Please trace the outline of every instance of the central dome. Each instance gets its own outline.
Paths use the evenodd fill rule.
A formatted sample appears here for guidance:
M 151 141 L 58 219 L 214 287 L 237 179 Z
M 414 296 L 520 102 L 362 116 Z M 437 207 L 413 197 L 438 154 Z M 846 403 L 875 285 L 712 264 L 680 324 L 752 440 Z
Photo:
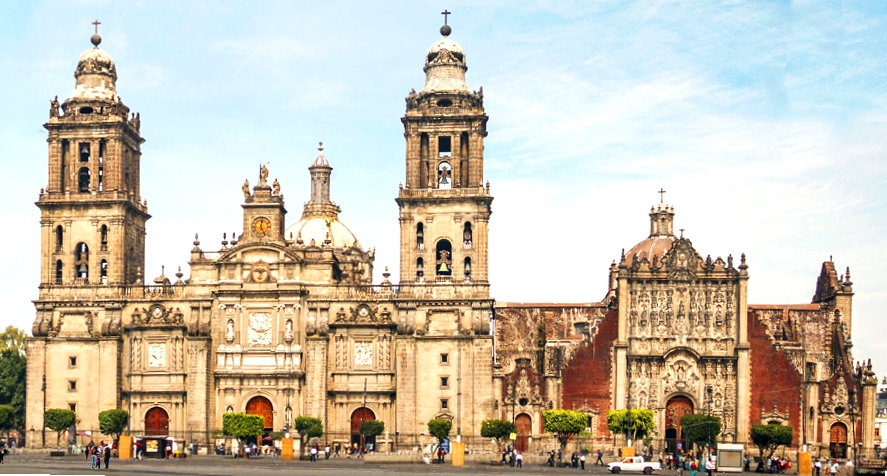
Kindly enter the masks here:
M 347 248 L 355 246 L 357 239 L 353 233 L 342 223 L 337 219 L 327 218 L 316 216 L 304 217 L 298 222 L 288 227 L 285 234 L 288 239 L 291 235 L 293 240 L 297 240 L 301 239 L 305 245 L 311 245 L 313 239 L 314 246 L 331 246 L 335 248 Z M 329 243 L 325 243 L 328 239 Z

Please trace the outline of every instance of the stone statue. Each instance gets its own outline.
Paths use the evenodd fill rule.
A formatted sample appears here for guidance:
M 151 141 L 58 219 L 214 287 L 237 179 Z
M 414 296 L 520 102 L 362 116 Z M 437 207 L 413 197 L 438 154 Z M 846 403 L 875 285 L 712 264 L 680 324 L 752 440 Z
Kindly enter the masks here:
M 135 113 L 132 121 L 132 125 L 135 130 L 138 131 L 140 130 L 140 113 Z
M 234 339 L 234 323 L 233 319 L 229 319 L 227 322 L 226 339 L 226 343 L 230 344 L 233 343 Z
M 293 324 L 292 320 L 287 320 L 286 322 L 285 337 L 285 341 L 288 343 L 292 341 L 293 339 Z
M 260 167 L 259 185 L 267 185 L 267 180 L 269 172 L 268 169 L 265 164 L 261 164 Z
M 273 190 L 272 194 L 275 195 L 279 196 L 280 194 L 280 185 L 277 179 L 276 177 L 273 183 Z
M 242 186 L 242 190 L 245 198 L 250 198 L 249 183 L 247 178 Z
M 57 117 L 59 117 L 59 113 L 60 105 L 57 99 L 58 98 L 57 94 L 53 100 L 51 100 L 50 114 L 50 118 Z

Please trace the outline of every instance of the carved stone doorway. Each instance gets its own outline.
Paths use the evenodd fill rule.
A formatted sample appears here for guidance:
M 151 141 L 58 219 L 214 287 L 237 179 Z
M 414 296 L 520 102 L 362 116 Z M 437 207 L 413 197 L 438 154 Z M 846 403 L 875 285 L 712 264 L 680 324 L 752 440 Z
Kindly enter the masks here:
M 168 413 L 162 408 L 158 407 L 154 407 L 149 409 L 145 417 L 145 436 L 164 436 L 168 435 L 169 423 Z
M 267 398 L 260 396 L 256 396 L 249 400 L 246 407 L 246 414 L 263 416 L 264 420 L 264 428 L 267 430 L 273 430 L 273 407 L 271 403 Z
M 839 422 L 834 424 L 830 427 L 829 434 L 830 439 L 829 442 L 830 458 L 843 458 L 847 457 L 847 438 L 848 434 L 846 425 Z
M 375 444 L 375 437 L 368 438 L 367 441 L 361 441 L 360 428 L 363 421 L 368 421 L 375 420 L 375 414 L 369 409 L 365 407 L 357 408 L 352 414 L 351 419 L 351 440 L 352 446 L 356 445 L 361 446 L 368 444 Z
M 687 396 L 675 396 L 668 401 L 665 412 L 665 430 L 667 451 L 673 453 L 677 453 L 688 450 L 682 434 L 681 433 L 680 420 L 684 415 L 693 413 L 694 409 L 692 401 Z
M 532 419 L 529 415 L 522 413 L 517 416 L 515 420 L 515 430 L 517 434 L 517 437 L 514 444 L 515 449 L 524 454 L 528 449 L 529 443 L 529 439 L 532 433 Z

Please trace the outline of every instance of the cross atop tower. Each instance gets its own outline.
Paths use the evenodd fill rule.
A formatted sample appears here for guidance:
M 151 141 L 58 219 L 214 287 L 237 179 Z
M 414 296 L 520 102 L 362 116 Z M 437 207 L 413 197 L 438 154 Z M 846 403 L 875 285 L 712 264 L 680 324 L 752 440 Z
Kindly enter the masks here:
M 97 20 L 91 23 L 95 26 L 95 34 L 98 35 L 98 26 L 102 23 Z
M 660 194 L 660 203 L 664 203 L 664 193 L 666 193 L 666 191 L 662 188 L 661 187 L 660 191 L 656 192 Z
M 448 15 L 452 13 L 445 9 L 441 14 L 444 15 L 445 19 L 445 25 L 447 25 Z

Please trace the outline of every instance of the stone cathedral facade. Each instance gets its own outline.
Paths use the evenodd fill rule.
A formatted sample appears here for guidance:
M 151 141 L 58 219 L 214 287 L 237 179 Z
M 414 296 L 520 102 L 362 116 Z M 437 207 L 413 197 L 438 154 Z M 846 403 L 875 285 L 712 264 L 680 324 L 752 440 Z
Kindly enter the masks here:
M 488 255 L 492 194 L 484 175 L 485 112 L 482 89 L 470 91 L 466 83 L 466 55 L 445 26 L 425 57 L 425 87 L 407 94 L 404 122 L 406 179 L 397 191 L 400 231 L 399 281 L 373 284 L 374 248 L 365 248 L 338 218 L 338 207 L 332 200 L 333 167 L 321 148 L 308 168 L 309 196 L 298 219 L 289 221 L 280 183 L 261 165 L 254 182 L 241 184 L 243 229 L 225 237 L 221 249 L 204 249 L 196 235 L 187 271 L 144 281 L 147 202 L 140 194 L 141 120 L 117 96 L 117 70 L 97 34 L 76 63 L 74 95 L 62 102 L 52 100 L 48 123 L 48 183 L 36 202 L 41 212 L 41 279 L 28 355 L 28 446 L 38 447 L 45 408 L 74 409 L 83 428 L 97 428 L 98 412 L 118 407 L 130 411 L 132 435 L 168 435 L 184 441 L 211 444 L 226 412 L 262 414 L 267 431 L 289 428 L 295 416 L 306 415 L 323 419 L 328 442 L 354 442 L 361 420 L 384 420 L 387 431 L 375 440 L 378 450 L 429 443 L 426 422 L 434 418 L 453 419 L 453 432 L 466 438 L 470 448 L 487 449 L 490 443 L 479 437 L 481 421 L 493 417 L 516 421 L 519 449 L 549 445 L 540 422 L 544 409 L 571 408 L 587 413 L 592 441 L 608 447 L 618 442 L 607 430 L 606 411 L 626 407 L 655 409 L 657 445 L 673 448 L 681 439 L 678 422 L 684 413 L 708 410 L 724 419 L 723 441 L 747 442 L 751 424 L 777 422 L 794 425 L 797 441 L 840 453 L 858 442 L 872 446 L 875 383 L 870 364 L 854 366 L 851 355 L 852 291 L 849 270 L 840 278 L 831 261 L 824 263 L 812 304 L 756 306 L 747 303 L 749 272 L 745 257 L 703 258 L 688 238 L 674 233 L 674 208 L 661 202 L 650 210 L 651 234 L 610 266 L 610 286 L 602 301 L 573 305 L 497 303 L 490 296 Z

